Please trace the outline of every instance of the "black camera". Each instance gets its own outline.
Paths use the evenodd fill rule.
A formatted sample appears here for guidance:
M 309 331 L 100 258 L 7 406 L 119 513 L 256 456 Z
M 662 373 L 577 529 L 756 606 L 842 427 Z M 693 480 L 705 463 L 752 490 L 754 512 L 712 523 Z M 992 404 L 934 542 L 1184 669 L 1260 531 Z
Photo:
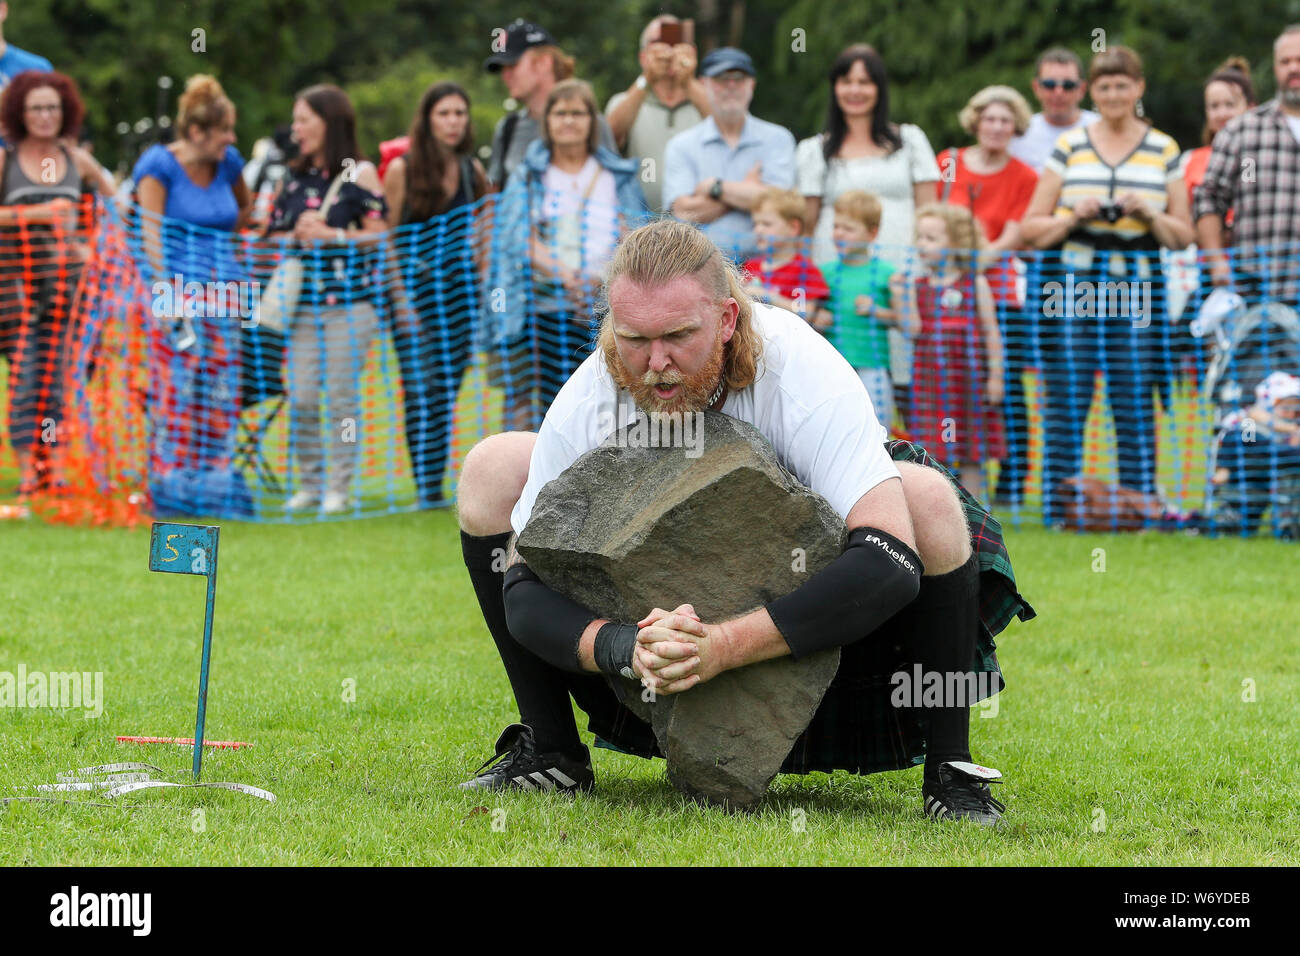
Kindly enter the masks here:
M 1106 200 L 1101 202 L 1099 209 L 1098 218 L 1112 224 L 1117 222 L 1124 214 L 1122 209 L 1119 204 L 1112 200 Z

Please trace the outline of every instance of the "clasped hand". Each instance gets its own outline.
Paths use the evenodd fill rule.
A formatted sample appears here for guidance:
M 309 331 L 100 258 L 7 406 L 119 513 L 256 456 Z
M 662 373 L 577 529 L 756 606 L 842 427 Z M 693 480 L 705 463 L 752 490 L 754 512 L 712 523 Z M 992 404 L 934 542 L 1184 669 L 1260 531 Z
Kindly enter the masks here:
M 300 241 L 323 240 L 337 240 L 339 230 L 328 226 L 318 211 L 314 210 L 308 210 L 300 214 L 294 228 L 294 238 Z
M 633 665 L 634 671 L 644 684 L 658 694 L 678 693 L 710 679 L 724 669 L 720 645 L 721 626 L 701 623 L 691 604 L 684 604 L 670 612 L 656 607 L 638 623 L 639 630 Z

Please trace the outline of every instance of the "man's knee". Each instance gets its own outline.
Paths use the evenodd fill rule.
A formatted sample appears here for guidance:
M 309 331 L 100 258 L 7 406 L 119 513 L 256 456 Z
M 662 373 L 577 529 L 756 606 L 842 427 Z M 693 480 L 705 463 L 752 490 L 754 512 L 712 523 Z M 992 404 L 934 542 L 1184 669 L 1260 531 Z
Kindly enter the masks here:
M 970 532 L 963 507 L 954 487 L 942 473 L 930 467 L 908 462 L 897 462 L 898 467 L 914 530 L 918 553 L 922 560 L 927 575 L 944 574 L 964 565 L 971 555 Z
M 488 437 L 471 449 L 462 465 L 458 488 L 458 518 L 461 529 L 470 535 L 482 536 L 511 531 L 510 515 L 527 481 L 529 465 L 537 434 L 530 432 L 507 432 Z

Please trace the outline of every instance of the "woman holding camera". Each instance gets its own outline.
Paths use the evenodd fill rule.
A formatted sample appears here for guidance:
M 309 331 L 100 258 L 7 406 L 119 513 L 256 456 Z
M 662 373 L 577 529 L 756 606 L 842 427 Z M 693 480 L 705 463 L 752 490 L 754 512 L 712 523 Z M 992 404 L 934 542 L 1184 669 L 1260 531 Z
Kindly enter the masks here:
M 1167 388 L 1172 372 L 1160 248 L 1186 248 L 1194 236 L 1176 142 L 1141 119 L 1140 106 L 1145 86 L 1140 58 L 1132 50 L 1118 45 L 1094 56 L 1089 69 L 1090 92 L 1101 119 L 1061 136 L 1043 170 L 1021 227 L 1026 242 L 1048 252 L 1030 286 L 1040 291 L 1035 311 L 1041 313 L 1037 355 L 1045 384 L 1043 493 L 1045 518 L 1050 524 L 1062 519 L 1057 483 L 1081 470 L 1083 432 L 1093 397 L 1095 372 L 1103 371 L 1116 432 L 1119 483 L 1142 492 L 1155 491 L 1155 424 L 1153 391 Z

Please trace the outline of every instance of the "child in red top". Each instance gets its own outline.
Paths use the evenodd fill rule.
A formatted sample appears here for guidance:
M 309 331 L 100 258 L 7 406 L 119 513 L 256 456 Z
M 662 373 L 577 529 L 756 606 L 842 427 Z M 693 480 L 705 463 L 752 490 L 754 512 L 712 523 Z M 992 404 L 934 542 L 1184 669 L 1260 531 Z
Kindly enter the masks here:
M 819 314 L 819 307 L 830 298 L 830 291 L 819 269 L 801 253 L 806 206 L 802 195 L 796 191 L 770 188 L 760 194 L 751 210 L 755 236 L 764 257 L 752 259 L 745 263 L 744 270 L 752 277 L 747 290 L 757 299 L 793 312 L 823 331 L 829 324 Z
M 958 467 L 960 481 L 978 500 L 983 498 L 983 463 L 1006 456 L 1006 445 L 1000 406 L 1003 399 L 1003 352 L 992 291 L 986 278 L 978 272 L 977 257 L 982 244 L 978 226 L 968 208 L 935 202 L 919 209 L 915 221 L 915 241 L 923 272 L 920 276 L 896 273 L 891 282 L 906 333 L 914 339 L 911 405 L 908 421 L 912 439 L 950 467 Z

